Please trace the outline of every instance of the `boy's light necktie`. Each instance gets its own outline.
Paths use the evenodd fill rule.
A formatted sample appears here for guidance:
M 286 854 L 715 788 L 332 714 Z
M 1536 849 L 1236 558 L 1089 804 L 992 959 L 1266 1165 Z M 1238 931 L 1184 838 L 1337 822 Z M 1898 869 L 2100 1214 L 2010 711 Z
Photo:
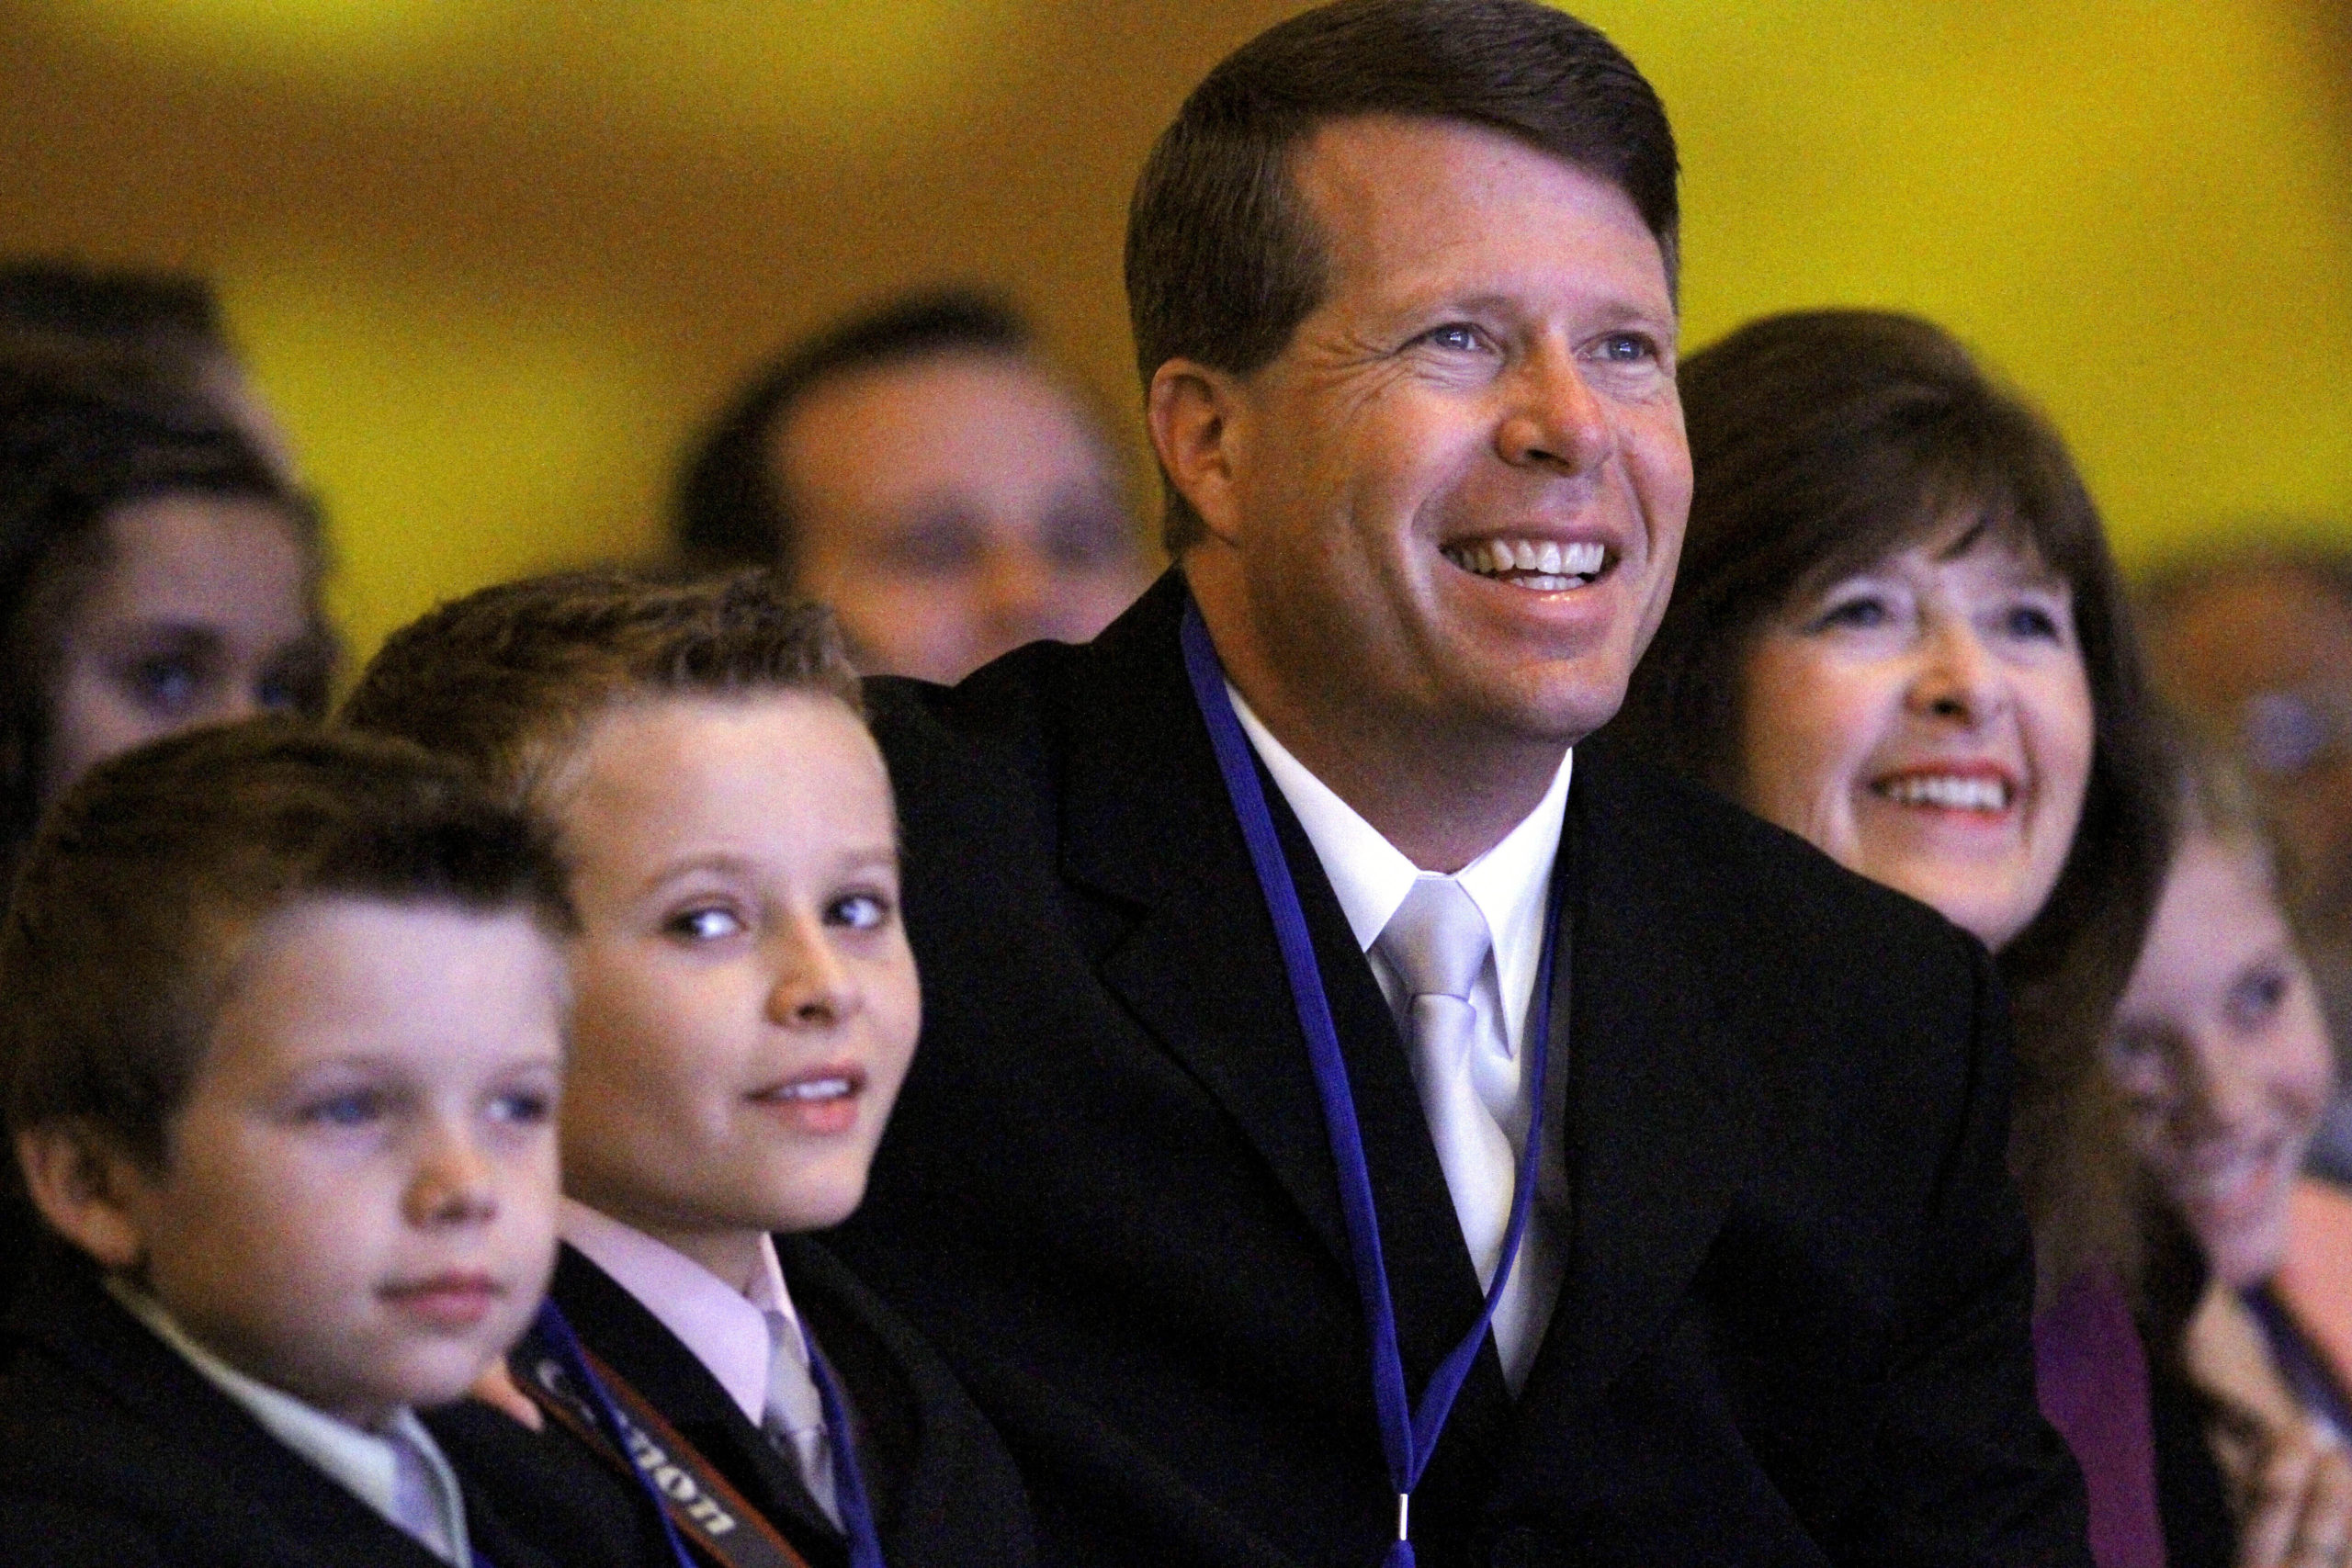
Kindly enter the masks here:
M 390 1447 L 394 1461 L 392 1506 L 395 1521 L 401 1529 L 446 1562 L 456 1562 L 456 1548 L 442 1505 L 441 1494 L 430 1464 L 413 1439 L 394 1427 L 379 1434 Z
M 797 1328 L 781 1311 L 764 1312 L 771 1344 L 768 1387 L 763 1422 L 763 1432 L 793 1459 L 808 1492 L 837 1529 L 841 1524 L 831 1447 L 824 1418 L 821 1399 L 803 1359 L 806 1353 Z

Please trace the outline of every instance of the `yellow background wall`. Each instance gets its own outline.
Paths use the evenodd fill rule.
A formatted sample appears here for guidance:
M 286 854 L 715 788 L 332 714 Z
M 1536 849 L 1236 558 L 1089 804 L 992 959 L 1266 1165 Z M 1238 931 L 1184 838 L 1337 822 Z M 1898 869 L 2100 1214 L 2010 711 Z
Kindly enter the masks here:
M 238 333 L 328 501 L 343 562 L 336 600 L 357 652 L 438 598 L 521 570 L 647 549 L 677 448 L 729 382 L 773 346 L 838 310 L 905 284 L 951 277 L 1014 285 L 1061 351 L 1125 413 L 1134 400 L 1117 265 L 1126 187 L 1151 137 L 1214 60 L 1295 6 L 1254 0 L 0 0 L 0 250 L 204 269 L 220 278 Z M 1951 324 L 2049 408 L 2076 444 L 2130 562 L 2277 525 L 2352 541 L 2352 21 L 2334 0 L 1586 0 L 1579 12 L 1611 31 L 1661 86 L 1681 135 L 1688 175 L 1687 343 L 1700 344 L 1758 311 L 1822 302 L 1910 307 Z

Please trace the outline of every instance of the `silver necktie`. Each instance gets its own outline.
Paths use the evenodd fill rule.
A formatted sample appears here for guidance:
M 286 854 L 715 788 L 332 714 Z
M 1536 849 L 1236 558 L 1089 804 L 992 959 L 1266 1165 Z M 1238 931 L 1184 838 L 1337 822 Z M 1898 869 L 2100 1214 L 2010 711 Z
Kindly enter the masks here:
M 1478 1021 L 1470 995 L 1491 948 L 1487 920 L 1464 890 L 1449 877 L 1420 877 L 1375 944 L 1404 982 L 1413 1077 L 1462 1230 L 1482 1287 L 1489 1286 L 1500 1258 L 1515 1180 L 1515 1162 L 1510 1139 L 1477 1091 L 1476 1074 Z
M 824 1419 L 821 1399 L 805 1361 L 806 1348 L 796 1325 L 780 1311 L 764 1312 L 772 1346 L 768 1389 L 762 1427 L 767 1437 L 794 1461 L 807 1490 L 837 1529 L 840 1525 L 831 1444 Z

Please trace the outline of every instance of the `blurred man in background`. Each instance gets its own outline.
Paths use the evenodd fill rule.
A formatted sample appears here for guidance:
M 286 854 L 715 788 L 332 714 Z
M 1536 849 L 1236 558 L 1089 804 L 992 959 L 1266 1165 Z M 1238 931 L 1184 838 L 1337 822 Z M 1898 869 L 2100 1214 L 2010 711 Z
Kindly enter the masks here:
M 2340 1059 L 2352 1037 L 2352 559 L 2323 553 L 2257 552 L 2157 578 L 2145 593 L 2147 649 L 2154 675 L 2164 694 L 2192 722 L 2236 751 L 2260 792 L 2288 860 L 2287 879 Z M 2352 1183 L 2352 1100 L 2340 1093 L 2312 1148 L 2311 1163 L 2320 1173 Z
M 721 414 L 689 459 L 680 489 L 677 542 L 686 562 L 700 569 L 782 562 L 803 591 L 833 605 L 863 670 L 952 682 L 1011 648 L 1040 638 L 1086 640 L 1126 606 L 1148 581 L 1114 449 L 1098 418 L 1038 354 L 1028 326 L 1005 305 L 982 295 L 958 291 L 903 299 L 831 328 L 769 363 Z

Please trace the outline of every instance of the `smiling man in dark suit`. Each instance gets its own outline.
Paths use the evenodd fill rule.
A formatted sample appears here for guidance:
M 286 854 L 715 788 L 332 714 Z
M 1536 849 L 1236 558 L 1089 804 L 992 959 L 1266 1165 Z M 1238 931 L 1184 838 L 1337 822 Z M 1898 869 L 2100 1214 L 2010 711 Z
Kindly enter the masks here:
M 879 683 L 875 721 L 902 793 L 909 921 L 925 981 L 926 1035 L 847 1247 L 860 1269 L 939 1342 L 1024 1466 L 1047 1563 L 1390 1564 L 1495 1562 L 2086 1563 L 2079 1482 L 2032 1404 L 2028 1240 L 2002 1168 L 2008 1083 L 2000 1003 L 1983 952 L 1932 916 L 1706 795 L 1572 747 L 1612 715 L 1669 595 L 1691 483 L 1675 388 L 1677 164 L 1663 108 L 1634 66 L 1591 28 L 1525 0 L 1343 0 L 1262 34 L 1204 80 L 1151 154 L 1131 210 L 1127 284 L 1177 570 L 1091 647 L 1023 649 L 951 690 Z

